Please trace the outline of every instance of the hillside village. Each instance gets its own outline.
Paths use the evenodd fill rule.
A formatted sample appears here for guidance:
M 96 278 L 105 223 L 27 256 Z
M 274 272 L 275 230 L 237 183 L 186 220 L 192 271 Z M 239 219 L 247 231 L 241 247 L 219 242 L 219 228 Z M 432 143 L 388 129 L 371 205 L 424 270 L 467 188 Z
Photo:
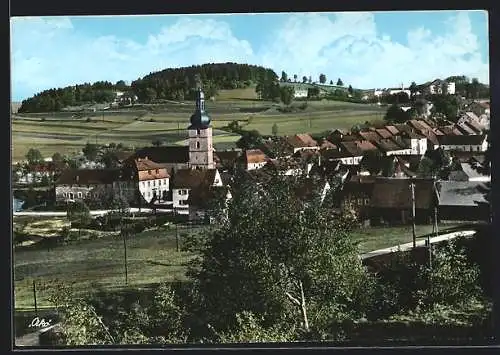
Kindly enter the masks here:
M 217 328 L 223 330 L 236 311 L 261 307 L 245 280 L 256 275 L 263 280 L 283 265 L 283 257 L 294 268 L 312 260 L 328 263 L 319 271 L 322 289 L 325 272 L 335 280 L 327 292 L 303 291 L 303 284 L 292 276 L 273 275 L 269 290 L 277 286 L 296 292 L 297 298 L 287 291 L 281 300 L 283 307 L 301 307 L 297 320 L 301 330 L 290 339 L 302 339 L 302 329 L 310 332 L 306 310 L 330 321 L 338 312 L 314 310 L 314 299 L 354 309 L 355 328 L 341 324 L 352 339 L 383 338 L 390 342 L 394 335 L 380 321 L 404 327 L 402 334 L 414 334 L 414 323 L 408 327 L 407 309 L 418 311 L 432 321 L 443 303 L 452 310 L 470 307 L 457 304 L 463 298 L 486 313 L 489 303 L 471 291 L 480 281 L 459 250 L 437 251 L 456 238 L 467 244 L 487 238 L 487 227 L 491 221 L 490 124 L 489 100 L 461 96 L 451 81 L 436 80 L 422 85 L 361 91 L 340 85 L 309 82 L 298 83 L 283 79 L 259 90 L 269 101 L 279 97 L 284 105 L 273 120 L 283 126 L 294 100 L 306 105 L 310 102 L 363 102 L 362 107 L 378 107 L 386 116 L 354 125 L 351 129 L 333 128 L 323 132 L 282 134 L 273 126 L 273 134 L 261 134 L 256 130 L 247 130 L 238 117 L 227 124 L 223 131 L 238 134 L 236 147 L 225 149 L 215 147 L 217 115 L 206 108 L 212 98 L 198 85 L 192 104 L 180 103 L 177 137 L 185 137 L 182 144 L 163 144 L 156 135 L 151 144 L 132 149 L 123 143 L 86 144 L 73 158 L 58 153 L 45 160 L 33 144 L 24 160 L 13 163 L 14 196 L 23 201 L 24 205 L 14 204 L 14 241 L 16 254 L 16 312 L 21 318 L 40 311 L 40 297 L 49 306 L 49 292 L 63 293 L 59 280 L 74 285 L 75 295 L 86 295 L 88 303 L 96 302 L 96 314 L 81 316 L 92 321 L 98 313 L 113 330 L 114 343 L 134 343 L 142 339 L 123 331 L 122 317 L 133 323 L 145 314 L 138 313 L 139 298 L 152 292 L 154 296 L 146 308 L 150 320 L 133 328 L 153 342 L 186 343 L 185 330 L 193 331 L 192 341 L 205 341 L 206 332 L 192 321 L 192 304 L 209 302 L 228 314 L 206 309 L 201 317 L 218 321 Z M 438 259 L 436 269 L 449 283 L 438 284 L 440 295 L 429 297 L 416 278 L 409 287 L 391 279 L 392 267 L 404 276 Z M 142 99 L 124 91 L 116 91 L 111 103 L 60 108 L 81 119 L 75 124 L 95 123 L 99 120 L 84 113 L 136 106 Z M 183 287 L 187 274 L 199 267 L 202 271 L 189 279 L 208 283 L 200 290 L 217 301 L 173 299 Z M 74 324 L 67 320 L 39 333 L 39 341 L 57 345 Z M 292 205 L 267 193 L 283 180 L 291 183 Z M 209 235 L 216 250 L 221 250 L 214 262 L 210 253 L 191 260 Z M 484 242 L 474 260 L 487 275 L 489 264 L 482 255 L 490 244 Z M 79 343 L 98 342 L 109 344 L 108 335 L 89 333 Z M 272 260 L 272 269 L 251 269 L 256 265 Z M 450 272 L 443 258 L 451 258 L 458 263 Z M 230 216 L 230 201 L 236 201 L 238 216 Z M 351 281 L 359 286 L 338 288 L 337 276 L 347 285 Z M 129 307 L 120 295 L 138 299 Z M 175 324 L 156 323 L 158 317 L 172 319 Z M 167 330 L 169 337 L 158 340 L 154 334 Z M 39 275 L 33 275 L 34 265 L 45 265 Z M 357 310 L 358 298 L 366 297 L 360 314 Z M 264 339 L 288 339 L 281 335 L 263 335 Z M 482 312 L 476 321 L 482 328 L 486 318 Z M 233 231 L 233 227 L 241 217 L 243 228 Z M 286 313 L 280 309 L 271 314 L 278 319 Z M 46 313 L 59 320 L 60 312 L 51 310 Z M 236 340 L 244 342 L 255 337 L 252 333 Z M 303 236 L 313 239 L 305 250 Z M 406 292 L 415 305 L 407 308 Z M 384 303 L 397 296 L 394 307 Z M 393 295 L 380 290 L 399 288 Z M 420 302 L 439 308 L 419 308 Z M 340 266 L 331 266 L 330 260 L 340 260 Z M 309 206 L 321 210 L 310 215 Z M 283 239 L 283 229 L 293 231 Z M 234 262 L 227 268 L 220 260 Z M 186 309 L 179 316 L 178 303 Z M 226 215 L 215 214 L 220 206 Z M 292 234 L 310 229 L 310 234 Z M 279 284 L 288 276 L 290 284 Z M 478 309 L 466 317 L 477 317 Z M 247 181 L 251 192 L 244 192 Z M 257 195 L 257 206 L 250 202 Z M 219 341 L 227 338 L 210 335 Z M 344 302 L 344 292 L 351 292 Z M 30 311 L 17 311 L 24 306 Z
M 32 167 L 33 174 L 17 169 L 19 183 L 45 178 L 54 181 L 53 203 L 62 205 L 74 201 L 84 201 L 91 206 L 103 206 L 102 201 L 111 201 L 119 196 L 132 206 L 159 208 L 194 219 L 204 215 L 204 207 L 216 190 L 223 190 L 230 198 L 231 182 L 237 171 L 243 171 L 257 180 L 264 179 L 275 171 L 285 175 L 306 176 L 310 188 L 322 190 L 322 199 L 328 194 L 336 197 L 328 201 L 336 201 L 331 207 L 338 212 L 349 209 L 369 220 L 380 220 L 380 209 L 394 208 L 395 219 L 409 220 L 403 216 L 411 206 L 395 201 L 390 205 L 381 205 L 378 193 L 391 186 L 409 185 L 412 180 L 416 182 L 416 201 L 432 201 L 431 195 L 438 198 L 442 218 L 447 218 L 446 209 L 468 210 L 473 206 L 482 206 L 483 200 L 479 197 L 482 184 L 489 182 L 491 177 L 481 174 L 487 150 L 490 112 L 488 102 L 473 101 L 458 113 L 456 123 L 431 118 L 432 103 L 428 102 L 420 117 L 400 123 L 364 127 L 355 131 L 337 129 L 319 140 L 306 133 L 280 137 L 274 136 L 264 137 L 261 146 L 248 149 L 214 150 L 212 142 L 211 119 L 205 109 L 204 91 L 199 91 L 194 112 L 191 118 L 186 146 L 150 146 L 127 152 L 120 152 L 116 167 L 109 169 L 87 159 L 79 168 L 67 169 L 62 163 L 46 162 Z M 447 160 L 434 170 L 425 171 L 425 162 L 434 163 L 431 152 L 442 154 Z M 438 93 L 443 84 L 439 79 L 419 88 L 430 94 Z M 406 93 L 405 88 L 397 89 L 374 90 L 371 97 Z M 429 178 L 437 181 L 433 189 L 423 189 Z M 448 83 L 447 95 L 454 95 L 454 83 Z M 421 207 L 430 212 L 433 207 L 428 204 Z M 124 99 L 121 93 L 114 102 Z M 473 216 L 465 211 L 464 217 Z M 298 85 L 317 85 L 304 83 Z

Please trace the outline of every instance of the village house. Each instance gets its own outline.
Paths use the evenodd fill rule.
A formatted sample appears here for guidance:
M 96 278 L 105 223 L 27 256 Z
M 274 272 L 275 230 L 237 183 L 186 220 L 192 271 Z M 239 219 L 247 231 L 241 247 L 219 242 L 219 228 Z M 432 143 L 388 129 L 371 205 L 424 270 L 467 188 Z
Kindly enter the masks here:
M 410 182 L 414 180 L 415 211 L 415 221 L 418 223 L 430 223 L 436 203 L 434 183 L 433 179 L 416 179 L 376 178 L 370 203 L 370 216 L 372 224 L 383 224 L 387 223 L 392 224 L 405 224 L 411 221 L 412 200 Z
M 477 116 L 486 115 L 490 115 L 490 107 L 489 103 L 485 102 L 482 102 L 474 101 L 466 107 L 467 111 L 471 111 L 472 112 Z
M 463 135 L 474 135 L 479 134 L 472 127 L 465 122 L 461 123 L 457 123 L 455 126 L 462 134 Z
M 243 152 L 243 153 L 239 159 L 242 164 L 244 169 L 249 170 L 259 169 L 266 165 L 269 159 L 260 149 L 251 149 Z
M 424 84 L 424 92 L 433 95 L 438 94 L 442 94 L 455 95 L 456 89 L 455 83 L 453 82 L 448 82 L 440 79 L 436 79 L 430 83 Z
M 376 147 L 384 154 L 387 156 L 394 155 L 407 155 L 412 154 L 412 149 L 408 146 L 402 140 L 398 141 L 394 139 L 391 138 L 387 139 L 381 139 L 375 143 Z
M 447 125 L 445 126 L 440 126 L 439 129 L 442 133 L 443 131 L 443 135 L 463 135 L 463 132 L 459 129 L 458 129 L 457 125 Z
M 327 179 L 309 177 L 302 180 L 296 188 L 295 191 L 296 196 L 307 203 L 317 198 L 319 202 L 319 204 L 323 204 L 326 197 L 331 188 L 331 187 Z
M 339 195 L 340 199 L 340 205 L 341 211 L 354 211 L 360 221 L 365 221 L 369 219 L 369 210 L 370 202 L 373 191 L 375 180 L 376 178 L 372 176 L 366 176 L 354 175 L 342 185 L 341 191 Z
M 217 169 L 181 169 L 176 171 L 172 178 L 171 184 L 172 194 L 172 206 L 176 214 L 188 215 L 193 218 L 193 213 L 198 212 L 195 205 L 190 205 L 190 200 L 204 200 L 203 197 L 208 195 L 211 187 L 224 187 L 220 173 Z
M 417 133 L 413 131 L 409 130 L 410 131 L 404 131 L 399 134 L 394 136 L 394 138 L 398 144 L 400 139 L 406 144 L 404 145 L 410 149 L 410 155 L 424 155 L 427 150 L 427 143 L 428 141 L 426 137 Z
M 135 159 L 132 168 L 134 172 L 135 178 L 138 184 L 138 190 L 142 199 L 147 203 L 158 202 L 160 201 L 167 202 L 170 188 L 169 184 L 170 176 L 167 171 L 167 169 L 160 164 L 156 163 L 146 157 L 144 158 L 139 158 Z
M 489 209 L 487 201 L 485 198 L 486 192 L 483 182 L 469 181 L 438 181 L 436 184 L 437 195 L 439 203 L 438 208 L 438 219 L 442 221 L 444 220 L 453 221 L 489 221 Z
M 153 161 L 166 169 L 169 175 L 173 175 L 177 170 L 189 168 L 189 147 L 185 146 L 151 146 L 138 149 L 132 156 L 127 159 L 128 161 L 132 162 L 136 159 L 143 159 L 147 158 L 152 161 Z
M 458 164 L 460 169 L 451 171 L 448 177 L 448 180 L 453 181 L 461 181 L 482 182 L 487 182 L 491 181 L 491 176 L 482 174 L 474 167 L 472 163 L 468 162 L 462 162 Z
M 447 135 L 438 137 L 439 146 L 444 150 L 453 151 L 455 150 L 460 151 L 481 152 L 485 152 L 488 146 L 487 135 L 465 135 L 457 136 Z
M 232 149 L 234 150 L 216 151 L 214 153 L 214 159 L 216 167 L 219 171 L 233 171 L 236 167 L 237 163 L 239 159 L 243 153 L 241 149 Z
M 91 203 L 105 203 L 115 197 L 120 195 L 130 203 L 135 203 L 137 186 L 133 175 L 125 169 L 66 169 L 60 176 L 55 184 L 55 194 L 57 203 L 64 203 L 76 201 L 87 201 Z
M 289 146 L 290 146 L 294 153 L 301 150 L 319 150 L 320 148 L 317 142 L 308 134 L 296 134 L 296 135 L 288 137 L 286 137 L 286 141 Z
M 358 165 L 366 152 L 369 151 L 376 151 L 379 149 L 375 145 L 370 142 L 366 140 L 358 140 L 354 141 L 345 141 L 340 143 L 341 150 L 343 150 L 349 154 L 348 156 L 340 159 L 343 164 L 350 165 Z

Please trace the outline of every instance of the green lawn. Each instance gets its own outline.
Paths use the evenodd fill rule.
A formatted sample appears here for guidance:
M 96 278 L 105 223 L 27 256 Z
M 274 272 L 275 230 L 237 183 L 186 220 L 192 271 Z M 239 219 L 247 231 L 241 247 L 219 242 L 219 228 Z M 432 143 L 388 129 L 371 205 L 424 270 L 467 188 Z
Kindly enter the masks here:
M 49 286 L 55 280 L 67 282 L 75 282 L 75 291 L 83 291 L 100 286 L 112 289 L 125 288 L 124 259 L 123 239 L 109 236 L 96 240 L 86 240 L 58 247 L 50 251 L 42 249 L 16 250 L 14 254 L 15 308 L 28 308 L 33 307 L 33 279 L 42 290 L 43 285 Z M 192 256 L 188 253 L 176 251 L 175 229 L 165 227 L 160 229 L 143 232 L 129 239 L 127 243 L 128 275 L 128 287 L 138 287 L 175 279 L 183 279 L 185 271 L 185 264 Z M 40 291 L 37 295 L 37 302 L 39 307 L 48 307 L 47 292 Z M 184 227 L 179 230 L 181 244 L 183 236 L 189 231 Z

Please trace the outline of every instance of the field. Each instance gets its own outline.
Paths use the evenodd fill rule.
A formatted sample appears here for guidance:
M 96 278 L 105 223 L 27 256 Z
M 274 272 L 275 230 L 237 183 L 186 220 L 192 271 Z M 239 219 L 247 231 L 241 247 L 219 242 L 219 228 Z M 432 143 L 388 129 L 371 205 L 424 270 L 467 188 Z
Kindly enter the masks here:
M 74 286 L 77 291 L 83 291 L 100 286 L 109 289 L 121 289 L 125 287 L 138 288 L 165 281 L 184 278 L 185 264 L 193 256 L 187 253 L 176 251 L 176 229 L 172 226 L 164 226 L 148 230 L 129 238 L 127 242 L 128 286 L 125 285 L 124 266 L 124 251 L 123 240 L 114 232 L 83 231 L 82 240 L 48 250 L 37 246 L 29 248 L 16 249 L 14 255 L 15 305 L 16 310 L 33 308 L 33 280 L 41 290 L 44 285 L 49 285 L 55 280 L 66 282 L 75 282 Z M 410 226 L 385 228 L 371 228 L 361 229 L 353 233 L 353 237 L 360 242 L 358 252 L 363 253 L 412 241 Z M 68 222 L 63 218 L 49 218 L 15 217 L 16 226 L 26 222 L 25 232 L 39 237 L 32 239 L 57 235 L 59 230 Z M 180 247 L 187 233 L 203 232 L 203 227 L 193 227 L 179 226 Z M 37 295 L 37 303 L 39 307 L 48 307 L 47 292 L 40 291 Z M 431 225 L 417 226 L 417 235 L 422 236 L 433 231 Z M 440 225 L 440 231 L 457 225 Z M 88 239 L 89 232 L 98 236 L 93 239 Z
M 142 146 L 151 145 L 152 141 L 159 140 L 168 145 L 184 144 L 187 137 L 186 129 L 189 124 L 189 119 L 194 109 L 194 102 L 170 102 L 154 105 L 141 105 L 134 107 L 98 112 L 79 113 L 63 112 L 40 114 L 15 114 L 12 119 L 12 155 L 13 161 L 23 160 L 29 148 L 38 148 L 45 157 L 57 152 L 64 154 L 78 153 L 87 142 L 102 144 L 111 143 L 119 143 L 136 148 Z M 363 123 L 368 120 L 382 119 L 385 109 L 372 105 L 330 101 L 311 101 L 306 104 L 302 101 L 293 102 L 293 112 L 281 112 L 278 104 L 257 99 L 253 88 L 246 89 L 222 90 L 214 101 L 208 99 L 205 106 L 211 117 L 214 130 L 214 145 L 216 149 L 225 149 L 233 147 L 239 136 L 222 130 L 231 122 L 236 120 L 247 130 L 257 130 L 262 134 L 271 134 L 273 125 L 277 124 L 279 135 L 288 135 L 307 132 L 316 133 L 335 128 L 349 128 L 356 124 Z
M 157 229 L 145 231 L 129 238 L 127 244 L 128 286 L 125 285 L 124 250 L 123 239 L 112 233 L 95 240 L 82 240 L 48 250 L 37 247 L 16 250 L 14 256 L 15 310 L 28 309 L 34 307 L 33 290 L 33 280 L 40 290 L 57 280 L 67 283 L 75 282 L 74 287 L 77 292 L 99 287 L 110 289 L 119 289 L 127 287 L 135 288 L 171 280 L 184 278 L 185 264 L 192 256 L 187 253 L 176 251 L 175 228 L 161 227 Z M 40 291 L 37 295 L 37 306 L 41 308 L 49 307 L 48 292 Z M 179 227 L 180 243 L 185 235 L 194 232 L 195 228 Z

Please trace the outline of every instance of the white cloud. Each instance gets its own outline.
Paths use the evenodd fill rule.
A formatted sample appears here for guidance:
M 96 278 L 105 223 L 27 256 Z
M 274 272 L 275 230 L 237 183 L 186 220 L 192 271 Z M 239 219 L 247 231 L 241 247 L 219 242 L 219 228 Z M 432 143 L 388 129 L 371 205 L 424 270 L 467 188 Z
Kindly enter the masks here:
M 12 40 L 12 61 L 13 99 L 25 98 L 45 89 L 101 80 L 108 80 L 114 82 L 120 80 L 133 80 L 150 72 L 171 67 L 187 66 L 212 62 L 224 62 L 229 61 L 254 63 L 252 48 L 248 41 L 236 38 L 227 23 L 212 19 L 190 18 L 181 18 L 171 26 L 165 27 L 156 35 L 150 35 L 143 43 L 113 36 L 105 36 L 97 38 L 90 38 L 76 32 L 68 18 L 49 19 L 37 18 L 17 19 L 13 21 Z
M 333 16 L 320 13 L 302 14 L 286 14 L 286 22 L 275 32 L 269 34 L 269 41 L 254 49 L 248 40 L 236 37 L 223 17 L 214 19 L 197 16 L 181 17 L 173 24 L 139 41 L 113 36 L 89 37 L 75 29 L 68 17 L 46 18 L 16 18 L 12 20 L 12 71 L 14 99 L 25 98 L 44 89 L 100 80 L 133 80 L 150 72 L 167 68 L 228 61 L 261 65 L 272 68 L 279 74 L 284 70 L 292 77 L 296 73 L 300 78 L 304 75 L 318 78 L 320 73 L 326 74 L 328 81 L 341 77 L 344 83 L 363 88 L 395 86 L 402 82 L 408 85 L 411 81 L 422 82 L 438 77 L 460 74 L 477 77 L 483 82 L 488 82 L 489 69 L 487 59 L 480 56 L 478 39 L 474 34 L 467 12 L 459 12 L 445 23 L 445 32 L 438 35 L 423 26 L 408 31 L 405 44 L 396 42 L 386 33 L 378 33 L 374 17 L 372 13 L 340 13 Z
M 482 59 L 478 53 L 479 47 L 478 39 L 473 33 L 470 19 L 466 12 L 458 12 L 456 16 L 449 18 L 445 25 L 445 33 L 438 35 L 423 27 L 408 31 L 406 44 L 393 41 L 388 35 L 378 33 L 373 15 L 362 13 L 348 13 L 337 15 L 333 18 L 324 14 L 304 15 L 293 15 L 279 31 L 273 35 L 275 39 L 273 45 L 266 44 L 260 53 L 264 65 L 283 70 L 292 75 L 296 73 L 300 78 L 304 75 L 318 78 L 320 73 L 326 74 L 328 80 L 335 80 L 340 76 L 344 82 L 362 88 L 395 86 L 402 82 L 409 86 L 410 81 L 423 82 L 434 78 L 460 74 L 477 77 L 483 82 L 488 82 L 489 69 L 486 57 Z

